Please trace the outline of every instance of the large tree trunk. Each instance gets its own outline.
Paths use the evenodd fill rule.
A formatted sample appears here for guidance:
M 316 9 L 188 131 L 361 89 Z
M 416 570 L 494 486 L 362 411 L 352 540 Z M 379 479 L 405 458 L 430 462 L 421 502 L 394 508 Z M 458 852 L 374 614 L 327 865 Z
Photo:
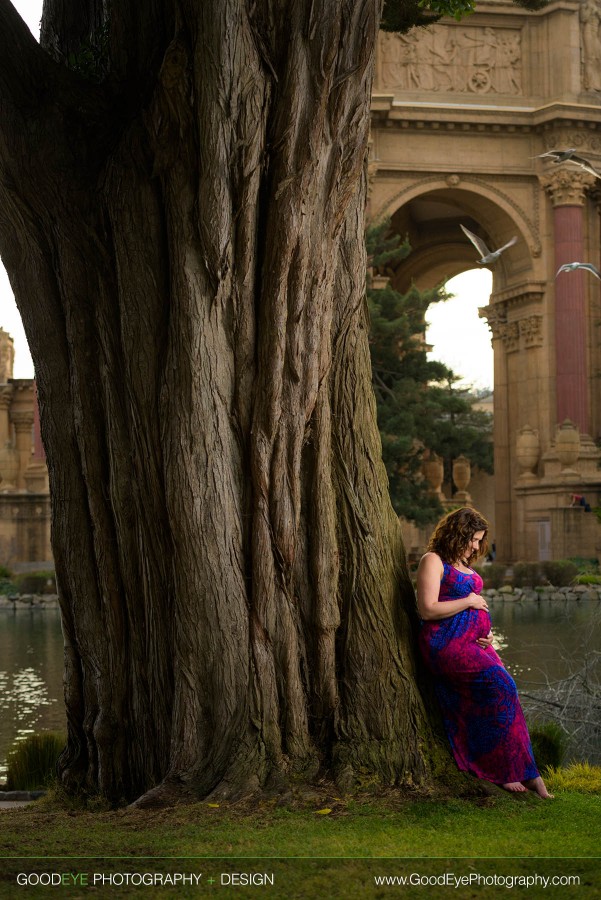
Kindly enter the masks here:
M 360 768 L 391 782 L 424 778 L 429 727 L 416 682 L 412 651 L 413 600 L 396 519 L 389 502 L 372 394 L 367 332 L 363 209 L 371 79 L 380 0 L 224 0 L 113 4 L 112 18 L 105 20 L 102 0 L 46 0 L 41 39 L 53 60 L 31 40 L 7 0 L 0 0 L 0 248 L 14 288 L 34 358 L 53 503 L 53 542 L 64 624 L 69 744 L 60 764 L 65 784 L 99 790 L 111 798 L 163 800 L 175 793 L 226 795 L 259 786 L 284 774 L 322 771 L 349 779 Z

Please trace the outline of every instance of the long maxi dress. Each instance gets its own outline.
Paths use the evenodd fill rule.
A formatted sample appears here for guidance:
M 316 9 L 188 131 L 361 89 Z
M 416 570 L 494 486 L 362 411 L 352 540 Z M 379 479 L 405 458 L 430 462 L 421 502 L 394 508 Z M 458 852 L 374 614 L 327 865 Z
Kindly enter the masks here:
M 425 661 L 435 679 L 435 691 L 441 707 L 445 729 L 459 769 L 496 784 L 506 784 L 536 778 L 539 774 L 533 755 L 531 743 L 515 683 L 492 646 L 481 648 L 475 641 L 491 631 L 490 613 L 486 610 L 469 608 L 443 619 L 422 621 L 419 638 L 420 648 Z M 443 602 L 463 598 L 471 592 L 480 593 L 484 584 L 477 572 L 463 573 L 448 563 L 444 562 L 438 601 Z

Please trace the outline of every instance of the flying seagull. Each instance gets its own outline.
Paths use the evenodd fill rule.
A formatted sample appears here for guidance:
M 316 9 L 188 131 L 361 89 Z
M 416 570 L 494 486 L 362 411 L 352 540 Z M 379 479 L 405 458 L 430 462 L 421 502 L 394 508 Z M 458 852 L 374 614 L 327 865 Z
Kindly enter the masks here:
M 572 262 L 561 265 L 556 274 L 556 278 L 561 272 L 570 272 L 580 268 L 585 269 L 589 271 L 601 280 L 601 273 L 596 266 L 590 263 Z
M 517 236 L 512 237 L 508 242 L 498 249 L 491 251 L 482 239 L 468 230 L 466 227 L 461 224 L 460 227 L 482 256 L 478 261 L 479 264 L 484 265 L 495 262 L 503 252 L 517 241 Z
M 578 155 L 575 148 L 571 148 L 566 150 L 551 150 L 530 158 L 550 158 L 555 165 L 564 162 L 575 164 L 596 177 L 601 178 L 601 173 L 597 172 L 589 161 L 583 157 Z
M 555 150 L 553 149 L 530 158 L 551 158 L 554 164 L 558 164 L 565 161 L 573 159 L 577 152 L 575 148 L 571 148 L 566 150 Z
M 601 178 L 601 173 L 594 169 L 592 165 L 586 160 L 581 157 L 574 156 L 565 161 L 574 164 L 593 175 L 597 178 Z

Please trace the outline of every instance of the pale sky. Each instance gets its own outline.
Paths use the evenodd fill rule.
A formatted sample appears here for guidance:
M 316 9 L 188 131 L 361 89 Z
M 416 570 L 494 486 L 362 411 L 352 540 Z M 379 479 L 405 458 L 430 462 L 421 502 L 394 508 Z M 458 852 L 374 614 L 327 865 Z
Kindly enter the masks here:
M 427 327 L 426 342 L 434 347 L 429 356 L 446 364 L 458 375 L 462 377 L 462 382 L 477 388 L 493 389 L 493 354 L 490 331 L 485 319 L 479 317 L 478 308 L 488 305 L 492 284 L 492 273 L 487 269 L 478 269 L 465 272 L 449 280 L 446 285 L 447 291 L 455 295 L 451 300 L 430 305 L 426 314 Z
M 448 281 L 447 289 L 456 296 L 450 301 L 431 306 L 427 313 L 428 326 L 426 340 L 433 345 L 432 357 L 445 363 L 467 382 L 477 388 L 491 388 L 493 383 L 493 367 L 490 334 L 486 322 L 478 317 L 478 307 L 487 305 L 491 286 L 491 273 L 487 270 L 473 270 Z M 15 364 L 14 377 L 19 378 L 33 378 L 33 367 L 21 321 L 4 267 L 0 263 L 0 327 L 11 334 L 15 343 Z M 42 0 L 11 0 L 35 36 L 39 37 L 39 26 L 42 10 Z
M 20 317 L 14 299 L 6 271 L 0 261 L 0 326 L 13 337 L 15 346 L 15 357 L 14 378 L 33 378 L 33 367 Z M 42 0 L 12 0 L 13 4 L 37 39 L 39 36 L 39 26 L 42 10 Z

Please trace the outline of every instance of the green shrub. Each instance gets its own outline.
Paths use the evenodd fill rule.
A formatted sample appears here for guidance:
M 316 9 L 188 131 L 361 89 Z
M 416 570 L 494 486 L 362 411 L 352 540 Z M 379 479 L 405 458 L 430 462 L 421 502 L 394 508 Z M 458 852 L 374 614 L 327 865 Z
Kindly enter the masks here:
M 16 593 L 16 587 L 12 579 L 12 574 L 9 568 L 3 565 L 0 565 L 0 595 L 7 595 Z
M 504 563 L 493 562 L 487 565 L 479 567 L 477 570 L 483 579 L 485 588 L 499 589 L 505 582 L 505 577 L 507 568 Z
M 18 593 L 16 585 L 11 581 L 0 577 L 0 595 L 12 595 Z
M 516 562 L 512 568 L 512 582 L 514 587 L 533 587 L 541 585 L 543 580 L 539 562 Z
M 546 774 L 546 785 L 552 790 L 576 791 L 582 793 L 601 793 L 601 767 L 592 765 L 587 762 L 573 763 L 564 768 L 551 767 Z
M 563 729 L 555 722 L 550 721 L 532 726 L 529 730 L 536 763 L 541 771 L 549 767 L 560 767 L 565 757 L 567 746 L 567 736 Z
M 586 574 L 578 574 L 574 580 L 574 584 L 591 585 L 601 585 L 601 575 L 591 574 Z
M 577 566 L 579 574 L 584 574 L 599 575 L 599 561 L 597 558 L 581 557 L 570 557 L 569 561 L 574 563 Z
M 7 790 L 35 790 L 44 788 L 55 779 L 57 761 L 66 743 L 66 739 L 63 734 L 55 732 L 41 732 L 29 736 L 23 740 L 17 740 L 7 755 Z
M 56 593 L 55 573 L 51 571 L 40 571 L 19 575 L 15 580 L 17 588 L 17 592 L 23 594 L 33 594 Z
M 542 571 L 545 577 L 550 584 L 557 587 L 566 586 L 570 585 L 574 580 L 578 573 L 578 567 L 572 560 L 557 560 L 555 561 L 543 561 L 541 564 Z

